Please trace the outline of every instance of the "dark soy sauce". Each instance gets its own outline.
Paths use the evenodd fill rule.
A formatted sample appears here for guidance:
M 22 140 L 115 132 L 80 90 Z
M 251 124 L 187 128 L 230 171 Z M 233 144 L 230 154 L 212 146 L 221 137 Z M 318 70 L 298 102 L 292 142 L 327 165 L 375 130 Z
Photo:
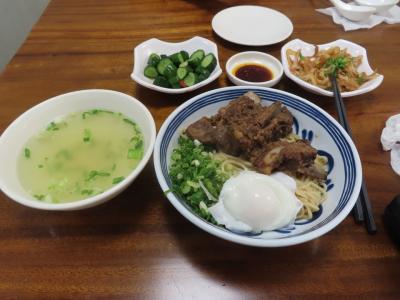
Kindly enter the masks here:
M 272 71 L 265 66 L 259 64 L 251 63 L 244 63 L 239 65 L 234 68 L 233 73 L 236 77 L 242 80 L 250 82 L 263 82 L 271 80 L 273 78 L 273 74 Z

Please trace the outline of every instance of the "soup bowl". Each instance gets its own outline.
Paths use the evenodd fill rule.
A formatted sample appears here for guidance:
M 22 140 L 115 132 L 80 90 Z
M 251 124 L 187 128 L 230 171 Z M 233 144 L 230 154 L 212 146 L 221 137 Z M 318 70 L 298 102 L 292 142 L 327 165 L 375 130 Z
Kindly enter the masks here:
M 12 122 L 0 137 L 0 189 L 11 199 L 21 204 L 34 208 L 48 210 L 77 210 L 95 206 L 112 198 L 128 187 L 141 172 L 150 158 L 153 150 L 156 134 L 155 124 L 152 116 L 146 107 L 138 100 L 128 95 L 116 91 L 108 90 L 94 89 L 92 90 L 81 90 L 60 95 L 49 99 L 29 109 Z M 51 122 L 58 118 L 74 113 L 92 109 L 103 109 L 121 113 L 134 121 L 139 127 L 143 135 L 144 148 L 143 157 L 137 166 L 122 181 L 101 193 L 84 199 L 65 203 L 50 203 L 37 200 L 22 187 L 18 174 L 17 167 L 18 158 L 21 154 L 23 147 L 30 138 L 45 128 Z
M 330 115 L 314 104 L 298 96 L 282 91 L 270 88 L 249 86 L 241 86 L 217 89 L 199 95 L 191 99 L 180 106 L 169 116 L 162 126 L 157 136 L 154 153 L 154 162 L 156 174 L 160 185 L 171 203 L 184 217 L 200 228 L 220 238 L 245 245 L 264 247 L 276 247 L 293 245 L 312 240 L 325 234 L 334 228 L 346 217 L 353 207 L 358 196 L 361 184 L 362 172 L 359 155 L 351 139 L 345 131 Z M 294 116 L 293 132 L 302 138 L 310 141 L 311 145 L 317 149 L 319 155 L 327 157 L 328 173 L 326 182 L 327 190 L 327 198 L 322 204 L 318 212 L 314 213 L 310 220 L 298 220 L 292 225 L 272 231 L 265 231 L 254 233 L 233 231 L 207 221 L 196 214 L 185 201 L 173 192 L 169 169 L 173 150 L 177 145 L 179 136 L 187 126 L 204 116 L 210 116 L 216 114 L 221 107 L 225 106 L 232 100 L 250 91 L 255 92 L 261 99 L 263 105 L 268 105 L 280 100 Z

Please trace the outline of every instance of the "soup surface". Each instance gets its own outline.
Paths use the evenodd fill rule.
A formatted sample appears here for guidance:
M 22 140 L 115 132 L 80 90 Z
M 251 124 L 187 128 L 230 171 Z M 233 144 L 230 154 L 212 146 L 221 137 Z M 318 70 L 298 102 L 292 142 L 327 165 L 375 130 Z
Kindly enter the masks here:
M 124 179 L 138 164 L 142 158 L 144 149 L 142 133 L 136 123 L 119 113 L 97 109 L 71 114 L 59 120 L 52 122 L 43 130 L 28 140 L 20 155 L 18 165 L 18 172 L 21 183 L 25 190 L 38 200 L 53 203 L 69 202 L 83 199 L 103 192 Z

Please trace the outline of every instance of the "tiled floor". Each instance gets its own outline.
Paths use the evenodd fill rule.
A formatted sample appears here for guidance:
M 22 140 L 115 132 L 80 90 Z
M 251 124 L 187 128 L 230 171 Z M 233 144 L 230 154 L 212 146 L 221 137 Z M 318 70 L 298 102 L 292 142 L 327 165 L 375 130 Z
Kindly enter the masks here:
M 5 67 L 25 40 L 31 29 L 46 7 L 50 0 L 0 0 L 0 72 L 2 72 Z

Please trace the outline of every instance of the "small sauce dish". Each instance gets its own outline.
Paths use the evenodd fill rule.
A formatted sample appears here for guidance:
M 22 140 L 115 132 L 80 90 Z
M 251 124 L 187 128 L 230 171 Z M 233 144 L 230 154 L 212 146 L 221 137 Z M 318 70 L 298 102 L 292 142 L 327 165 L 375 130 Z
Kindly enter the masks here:
M 271 87 L 277 84 L 280 80 L 283 74 L 283 67 L 279 60 L 271 55 L 255 51 L 248 51 L 239 53 L 230 57 L 226 64 L 226 71 L 231 82 L 239 86 L 250 85 L 254 86 Z

